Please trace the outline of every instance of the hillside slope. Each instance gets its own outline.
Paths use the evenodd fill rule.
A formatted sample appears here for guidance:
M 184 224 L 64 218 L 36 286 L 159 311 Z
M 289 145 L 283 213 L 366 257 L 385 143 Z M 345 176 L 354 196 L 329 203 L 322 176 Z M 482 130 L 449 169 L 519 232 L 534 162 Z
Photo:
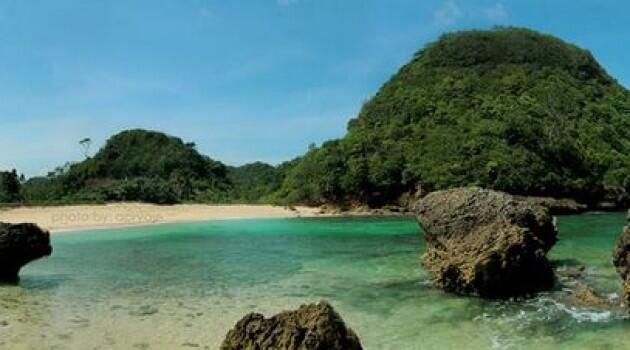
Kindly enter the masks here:
M 228 167 L 228 177 L 233 185 L 227 196 L 231 201 L 250 203 L 254 203 L 265 202 L 267 196 L 277 191 L 280 187 L 284 178 L 284 172 L 281 167 L 277 167 L 261 162 L 255 162 L 236 167 Z
M 37 201 L 63 200 L 72 201 L 141 201 L 159 203 L 172 203 L 187 200 L 202 200 L 215 199 L 223 194 L 230 185 L 226 168 L 223 164 L 199 153 L 193 143 L 184 143 L 181 139 L 154 131 L 137 129 L 124 131 L 111 137 L 97 154 L 87 160 L 71 165 L 48 177 L 31 179 L 23 186 L 26 200 Z
M 397 201 L 402 194 L 461 186 L 476 185 L 518 194 L 567 197 L 590 203 L 605 200 L 624 202 L 630 189 L 630 93 L 607 74 L 589 52 L 551 36 L 520 28 L 499 28 L 494 30 L 459 32 L 445 35 L 416 53 L 411 61 L 400 69 L 363 107 L 359 115 L 349 122 L 347 135 L 341 139 L 329 141 L 300 158 L 288 174 L 278 195 L 294 202 L 317 204 L 335 202 L 380 205 Z

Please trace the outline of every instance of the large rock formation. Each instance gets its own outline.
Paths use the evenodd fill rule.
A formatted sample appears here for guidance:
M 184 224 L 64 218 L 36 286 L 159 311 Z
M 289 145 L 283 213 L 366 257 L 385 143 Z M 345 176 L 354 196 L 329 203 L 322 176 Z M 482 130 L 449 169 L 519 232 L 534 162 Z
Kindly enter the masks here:
M 623 287 L 624 291 L 624 299 L 626 303 L 630 305 L 630 210 L 628 213 L 628 223 L 618 241 L 613 253 L 613 262 L 618 272 L 624 281 Z
M 18 274 L 20 269 L 28 263 L 39 258 L 52 254 L 52 248 L 50 242 L 49 232 L 41 229 L 37 225 L 25 223 L 23 224 L 12 224 L 0 223 L 0 281 L 9 282 L 14 282 L 18 280 Z
M 346 327 L 342 319 L 326 301 L 318 304 L 304 305 L 294 311 L 283 312 L 268 319 L 262 315 L 254 313 L 247 315 L 237 323 L 234 329 L 230 330 L 221 346 L 221 350 L 324 350 L 355 350 L 362 349 L 359 339 L 352 330 Z
M 427 250 L 422 259 L 424 267 L 429 271 L 436 286 L 450 292 L 493 298 L 498 298 L 527 295 L 539 291 L 549 289 L 554 286 L 554 274 L 551 266 L 546 258 L 546 254 L 557 240 L 557 231 L 553 217 L 548 213 L 548 209 L 525 200 L 520 200 L 508 194 L 479 188 L 471 187 L 434 192 L 429 194 L 417 203 L 416 209 L 427 245 Z

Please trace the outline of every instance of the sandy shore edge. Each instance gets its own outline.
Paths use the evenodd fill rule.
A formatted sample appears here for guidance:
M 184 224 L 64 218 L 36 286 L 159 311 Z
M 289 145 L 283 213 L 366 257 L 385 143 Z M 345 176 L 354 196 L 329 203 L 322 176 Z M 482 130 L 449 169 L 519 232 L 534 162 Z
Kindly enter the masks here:
M 23 207 L 0 209 L 0 222 L 15 223 L 32 222 L 54 233 L 150 225 L 215 220 L 267 218 L 321 217 L 335 215 L 331 213 L 325 213 L 319 208 L 299 206 L 290 208 L 286 207 L 269 205 L 216 205 L 188 204 L 170 205 L 166 206 L 140 203 L 118 203 L 101 205 L 80 205 L 41 207 Z

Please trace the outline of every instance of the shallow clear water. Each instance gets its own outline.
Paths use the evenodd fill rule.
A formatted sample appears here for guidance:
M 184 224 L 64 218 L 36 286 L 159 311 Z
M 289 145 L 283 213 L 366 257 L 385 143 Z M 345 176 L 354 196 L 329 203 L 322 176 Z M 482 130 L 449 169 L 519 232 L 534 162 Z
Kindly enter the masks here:
M 366 349 L 630 349 L 630 322 L 623 315 L 572 307 L 563 303 L 563 293 L 559 290 L 530 300 L 494 302 L 451 296 L 431 288 L 418 261 L 424 247 L 419 229 L 414 219 L 394 218 L 327 218 L 220 221 L 59 234 L 53 236 L 54 253 L 51 258 L 35 262 L 23 269 L 20 286 L 0 286 L 0 349 L 217 349 L 227 330 L 246 313 L 256 311 L 267 315 L 322 299 L 329 300 L 361 338 Z M 560 265 L 588 265 L 588 281 L 601 292 L 613 297 L 620 285 L 611 263 L 611 248 L 624 223 L 624 214 L 587 214 L 560 218 L 560 240 L 550 255 Z

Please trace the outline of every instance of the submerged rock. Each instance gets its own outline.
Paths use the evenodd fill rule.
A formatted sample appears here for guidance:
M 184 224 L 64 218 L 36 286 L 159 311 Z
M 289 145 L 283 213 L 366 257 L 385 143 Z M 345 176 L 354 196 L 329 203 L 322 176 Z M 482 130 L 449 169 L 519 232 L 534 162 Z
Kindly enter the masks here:
M 575 281 L 582 278 L 585 274 L 586 268 L 584 265 L 578 265 L 576 266 L 563 266 L 555 269 L 555 274 L 561 282 L 568 282 Z
M 613 296 L 605 296 L 598 291 L 593 286 L 589 285 L 588 272 L 585 266 L 581 265 L 565 265 L 556 268 L 555 271 L 559 288 L 566 296 L 562 301 L 567 305 L 573 307 L 596 309 L 602 311 L 613 311 L 617 312 L 621 311 L 618 304 Z
M 50 244 L 50 236 L 48 231 L 43 230 L 34 224 L 22 223 L 24 224 L 14 224 L 0 223 L 0 281 L 9 282 L 14 282 L 18 280 L 18 275 L 21 268 L 28 263 L 45 256 L 49 256 L 52 252 L 52 248 Z
M 613 262 L 617 271 L 623 280 L 624 282 L 623 287 L 625 304 L 630 305 L 630 210 L 628 213 L 628 224 L 621 235 L 613 252 Z
M 144 305 L 135 310 L 130 312 L 129 314 L 133 316 L 150 316 L 156 314 L 159 310 L 155 307 L 151 305 Z
M 611 308 L 613 305 L 611 301 L 602 296 L 591 287 L 587 285 L 582 283 L 578 283 L 573 290 L 571 300 L 570 299 L 571 304 L 581 306 L 593 308 Z
M 432 192 L 417 203 L 416 210 L 427 245 L 427 250 L 422 259 L 423 264 L 431 274 L 434 285 L 449 292 L 493 298 L 521 296 L 552 288 L 554 284 L 554 275 L 552 267 L 545 255 L 557 241 L 557 232 L 555 221 L 546 208 L 526 200 L 520 200 L 508 194 L 474 187 Z
M 247 315 L 237 323 L 234 329 L 230 330 L 221 346 L 221 350 L 318 350 L 322 349 L 331 350 L 357 350 L 362 349 L 359 339 L 353 331 L 345 326 L 344 322 L 341 318 L 327 302 L 321 302 L 317 304 L 304 305 L 294 311 L 286 311 L 267 319 L 263 315 L 254 313 Z

